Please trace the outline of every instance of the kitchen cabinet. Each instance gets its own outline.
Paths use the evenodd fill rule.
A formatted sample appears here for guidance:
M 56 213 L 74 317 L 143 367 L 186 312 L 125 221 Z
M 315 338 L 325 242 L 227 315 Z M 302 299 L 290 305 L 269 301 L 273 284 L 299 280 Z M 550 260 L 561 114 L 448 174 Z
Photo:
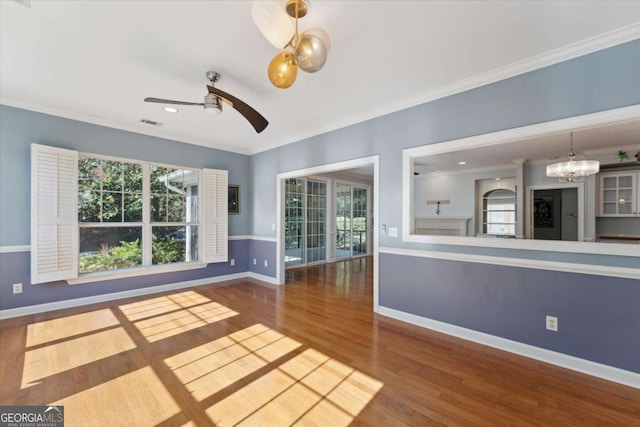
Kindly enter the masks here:
M 640 171 L 627 171 L 623 172 L 607 172 L 599 174 L 599 211 L 598 215 L 602 217 L 633 217 L 640 216 L 640 208 L 638 200 L 640 197 Z

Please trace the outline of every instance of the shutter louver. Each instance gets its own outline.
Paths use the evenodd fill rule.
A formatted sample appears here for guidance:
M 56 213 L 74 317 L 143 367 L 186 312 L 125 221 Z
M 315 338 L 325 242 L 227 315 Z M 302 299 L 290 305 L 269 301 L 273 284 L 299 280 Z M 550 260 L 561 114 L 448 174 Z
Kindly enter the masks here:
M 203 208 L 204 206 L 203 219 L 204 231 L 203 235 L 204 263 L 226 262 L 228 259 L 228 172 L 224 170 L 203 169 Z
M 76 278 L 78 274 L 77 187 L 77 169 L 78 153 L 74 151 L 32 144 L 31 149 L 31 284 Z

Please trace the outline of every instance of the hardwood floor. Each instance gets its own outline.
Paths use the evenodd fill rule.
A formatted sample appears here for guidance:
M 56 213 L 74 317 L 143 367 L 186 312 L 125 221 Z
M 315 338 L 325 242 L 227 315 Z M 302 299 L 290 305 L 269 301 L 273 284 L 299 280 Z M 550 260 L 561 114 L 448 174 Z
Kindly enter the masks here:
M 268 286 L 248 279 L 1 321 L 0 326 L 0 405 L 64 405 L 66 426 L 139 426 L 316 425 L 323 426 L 536 425 L 623 426 L 640 425 L 640 390 L 622 386 L 382 317 L 372 313 L 372 260 L 366 258 L 287 272 L 287 286 Z

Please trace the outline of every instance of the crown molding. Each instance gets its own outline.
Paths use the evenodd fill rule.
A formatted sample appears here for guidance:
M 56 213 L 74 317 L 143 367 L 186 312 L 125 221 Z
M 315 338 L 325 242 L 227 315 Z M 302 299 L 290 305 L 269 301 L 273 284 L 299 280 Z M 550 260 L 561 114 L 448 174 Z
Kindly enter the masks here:
M 450 84 L 422 94 L 417 94 L 414 98 L 399 103 L 382 105 L 377 109 L 346 120 L 332 122 L 316 131 L 308 133 L 300 133 L 293 135 L 286 141 L 277 141 L 263 145 L 259 150 L 253 151 L 249 154 L 254 154 L 332 131 L 343 128 L 378 117 L 450 96 L 533 71 L 615 46 L 638 39 L 640 39 L 640 22 L 626 26 L 538 55 Z
M 43 105 L 34 104 L 11 98 L 0 97 L 0 104 L 93 124 L 150 136 L 222 150 L 245 155 L 252 155 L 349 126 L 391 113 L 483 86 L 601 50 L 635 40 L 640 38 L 640 23 L 636 23 L 612 31 L 501 67 L 477 75 L 418 95 L 414 98 L 394 104 L 383 105 L 376 109 L 348 119 L 333 121 L 314 131 L 294 134 L 279 140 L 265 141 L 256 149 L 246 149 L 220 144 L 213 144 L 209 141 L 179 136 L 149 128 L 143 128 L 136 123 L 126 123 Z
M 218 144 L 213 144 L 209 141 L 179 136 L 166 132 L 162 132 L 152 128 L 147 128 L 137 122 L 133 123 L 122 122 L 53 107 L 25 102 L 17 99 L 5 97 L 0 97 L 0 104 L 12 107 L 78 121 L 91 124 L 149 136 L 182 143 L 187 143 L 214 149 L 246 155 L 250 154 L 249 150 L 244 149 L 228 145 Z

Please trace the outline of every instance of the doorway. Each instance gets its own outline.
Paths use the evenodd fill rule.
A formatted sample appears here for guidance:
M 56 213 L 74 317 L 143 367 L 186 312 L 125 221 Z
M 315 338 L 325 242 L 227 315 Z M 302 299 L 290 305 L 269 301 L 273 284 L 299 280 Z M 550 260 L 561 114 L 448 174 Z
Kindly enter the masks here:
M 580 213 L 578 207 L 578 188 L 573 188 L 560 188 L 532 190 L 532 219 L 531 223 L 533 239 L 544 240 L 579 241 L 579 221 Z
M 336 259 L 342 259 L 365 255 L 368 253 L 368 240 L 369 226 L 368 209 L 369 203 L 368 198 L 369 192 L 367 188 L 350 184 L 338 182 L 336 186 L 335 198 L 336 210 L 335 225 L 336 223 Z
M 365 157 L 287 172 L 277 173 L 277 193 L 276 202 L 277 214 L 276 233 L 277 237 L 276 242 L 277 247 L 276 284 L 285 284 L 285 263 L 286 257 L 285 253 L 286 241 L 285 212 L 287 208 L 285 204 L 286 186 L 286 180 L 294 178 L 300 178 L 316 176 L 320 174 L 344 172 L 356 173 L 364 170 L 368 175 L 373 177 L 373 183 L 369 192 L 370 220 L 368 224 L 370 235 L 369 239 L 370 251 L 373 255 L 373 309 L 375 313 L 379 310 L 378 275 L 378 227 L 374 225 L 379 212 L 379 155 Z M 334 207 L 328 207 L 326 212 L 335 212 Z
M 285 180 L 285 216 L 284 220 L 285 238 L 285 266 L 290 267 L 326 261 L 326 235 L 327 183 L 322 181 L 302 178 L 291 178 Z

